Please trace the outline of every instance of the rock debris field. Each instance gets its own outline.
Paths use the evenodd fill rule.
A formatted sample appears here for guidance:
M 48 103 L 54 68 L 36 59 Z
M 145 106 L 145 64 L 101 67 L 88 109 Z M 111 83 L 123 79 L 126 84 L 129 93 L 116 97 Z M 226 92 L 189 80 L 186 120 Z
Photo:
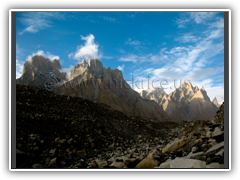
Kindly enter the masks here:
M 224 104 L 222 104 L 213 121 L 194 120 L 189 122 L 185 121 L 174 122 L 172 121 L 164 121 L 148 120 L 137 117 L 129 117 L 118 111 L 113 109 L 106 105 L 89 101 L 78 97 L 73 97 L 55 94 L 44 89 L 28 86 L 16 85 L 16 138 L 17 168 L 73 168 L 77 169 L 82 168 L 182 168 L 224 168 Z

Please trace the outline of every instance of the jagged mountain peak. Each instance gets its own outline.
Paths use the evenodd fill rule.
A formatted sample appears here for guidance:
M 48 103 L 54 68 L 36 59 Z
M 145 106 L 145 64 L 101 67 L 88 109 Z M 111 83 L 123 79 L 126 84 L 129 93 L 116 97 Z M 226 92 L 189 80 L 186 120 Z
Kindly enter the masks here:
M 195 86 L 194 89 L 195 94 L 199 89 L 198 86 Z
M 219 105 L 217 100 L 216 97 L 212 100 L 213 105 L 214 104 L 219 108 L 220 105 Z
M 201 89 L 197 91 L 191 99 L 198 98 L 199 99 L 203 99 L 209 102 L 210 102 L 210 98 L 208 97 L 207 93 L 204 89 L 203 86 Z
M 82 61 L 83 64 L 87 64 L 86 60 L 84 58 Z

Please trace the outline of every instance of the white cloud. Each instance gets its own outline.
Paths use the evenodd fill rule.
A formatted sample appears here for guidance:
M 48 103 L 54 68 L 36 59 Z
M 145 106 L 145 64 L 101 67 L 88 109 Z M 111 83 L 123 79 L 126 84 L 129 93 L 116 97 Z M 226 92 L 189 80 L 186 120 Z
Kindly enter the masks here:
M 97 59 L 101 58 L 101 56 L 103 55 L 99 54 L 98 46 L 100 45 L 97 45 L 94 41 L 95 37 L 91 34 L 85 37 L 83 36 L 81 36 L 82 41 L 83 40 L 85 40 L 85 44 L 83 45 L 78 46 L 77 49 L 77 50 L 74 55 L 74 59 L 79 60 L 77 61 L 81 61 L 84 57 L 84 59 L 94 58 L 98 58 Z
M 190 22 L 194 22 L 198 24 L 202 23 L 206 23 L 206 21 L 213 19 L 213 17 L 218 13 L 216 12 L 189 12 L 185 13 L 181 13 L 180 15 L 180 19 L 179 17 L 176 21 L 177 25 L 178 23 L 178 28 L 184 28 L 186 24 Z
M 223 56 L 224 44 L 223 19 L 215 17 L 216 13 L 186 13 L 176 22 L 179 23 L 179 27 L 184 27 L 185 23 L 195 22 L 199 24 L 203 23 L 208 26 L 205 32 L 196 35 L 192 32 L 184 34 L 174 39 L 180 42 L 180 45 L 168 49 L 165 47 L 160 49 L 159 53 L 142 54 L 126 54 L 118 60 L 123 61 L 137 63 L 149 62 L 146 69 L 136 70 L 130 74 L 134 76 L 134 82 L 130 83 L 134 90 L 139 92 L 143 90 L 153 89 L 153 85 L 159 88 L 163 87 L 165 92 L 168 94 L 172 92 L 176 88 L 186 80 L 190 80 L 194 87 L 195 86 L 204 87 L 208 94 L 211 100 L 216 97 L 220 104 L 224 101 L 224 92 L 223 75 L 224 71 Z M 129 39 L 124 44 L 129 44 L 134 41 Z M 135 81 L 138 80 L 135 87 Z M 215 22 L 211 21 L 215 18 Z M 222 55 L 217 57 L 216 55 Z M 191 44 L 184 44 L 189 43 Z
M 112 59 L 114 57 L 108 56 L 104 56 L 101 58 L 106 59 Z
M 34 33 L 35 33 L 43 29 L 45 29 L 51 27 L 52 27 L 52 19 L 56 19 L 61 20 L 65 18 L 63 13 L 59 12 L 26 12 L 21 14 L 24 16 L 18 19 L 18 20 L 26 26 L 26 28 L 20 32 L 18 33 L 21 35 L 25 33 L 25 32 Z
M 63 68 L 59 70 L 61 73 L 69 72 L 73 70 L 74 66 L 72 65 L 71 64 L 69 68 Z
M 210 28 L 224 28 L 224 19 L 223 18 L 219 18 L 219 19 L 220 20 L 213 23 L 208 24 L 210 25 Z
M 210 19 L 218 13 L 215 12 L 191 12 L 190 14 L 190 18 L 194 19 L 194 20 L 197 24 L 205 22 L 205 21 Z
M 190 34 L 183 34 L 185 35 L 176 38 L 175 40 L 181 42 L 181 43 L 196 42 L 200 40 L 202 38 L 200 37 L 194 36 Z
M 159 88 L 163 87 L 165 92 L 168 94 L 172 92 L 176 88 L 186 80 L 190 80 L 193 86 L 197 86 L 201 87 L 203 86 L 211 100 L 216 97 L 220 104 L 224 101 L 224 87 L 223 78 L 224 68 L 223 53 L 224 47 L 223 34 L 223 26 L 219 24 L 222 22 L 218 18 L 217 23 L 213 23 L 207 27 L 207 31 L 203 32 L 200 37 L 189 33 L 181 35 L 181 36 L 175 39 L 182 43 L 179 45 L 170 49 L 164 48 L 161 49 L 159 54 L 151 54 L 140 56 L 136 55 L 132 55 L 139 63 L 144 62 L 152 63 L 152 68 L 148 63 L 148 68 L 144 70 L 141 70 L 141 73 L 135 71 L 133 74 L 135 75 L 135 79 L 139 79 L 138 86 L 141 87 L 141 82 L 143 85 L 143 89 L 133 88 L 138 92 L 144 89 L 147 90 L 148 88 L 153 89 L 153 85 Z M 209 18 L 215 14 L 205 14 L 201 16 L 196 14 L 194 21 L 201 23 L 205 23 Z M 163 63 L 163 66 L 159 67 L 155 66 L 156 63 Z M 186 42 L 192 42 L 188 45 L 183 44 Z M 215 56 L 221 54 L 220 58 Z M 148 75 L 150 84 L 148 86 Z M 164 84 L 167 79 L 167 85 L 163 85 Z M 187 22 L 186 18 L 184 22 Z M 174 79 L 175 81 L 175 87 L 174 84 Z M 161 85 L 162 80 L 162 86 Z
M 123 72 L 123 70 L 125 66 L 125 64 L 121 65 L 123 66 L 119 66 L 116 68 Z
M 181 13 L 180 16 L 181 17 L 177 19 L 176 22 L 178 24 L 178 28 L 183 28 L 186 26 L 183 26 L 191 20 L 189 17 L 189 13 Z
M 218 29 L 216 30 L 210 31 L 210 34 L 207 39 L 214 39 L 218 38 L 223 37 L 224 33 L 223 29 L 221 28 L 222 29 Z
M 31 63 L 32 61 L 32 57 L 36 55 L 41 55 L 45 57 L 46 58 L 47 58 L 52 61 L 55 59 L 58 60 L 60 59 L 60 57 L 56 55 L 54 55 L 48 52 L 44 53 L 44 51 L 41 50 L 37 51 L 38 52 L 31 54 L 33 55 L 28 56 L 27 61 Z
M 56 60 L 54 59 L 59 60 L 60 58 L 60 57 L 56 55 L 51 54 L 51 53 L 48 52 L 44 55 L 43 53 L 43 56 L 47 57 L 47 58 L 51 60 Z
M 131 54 L 124 57 L 122 57 L 118 60 L 126 62 L 131 62 L 136 63 L 138 60 L 138 56 L 133 54 Z
M 20 78 L 22 74 L 23 66 L 24 63 L 23 62 L 18 60 L 17 58 L 16 61 L 16 78 Z
M 189 80 L 200 80 L 205 78 L 211 75 L 217 74 L 223 72 L 224 72 L 224 67 L 218 67 L 216 68 L 210 68 L 200 69 L 196 68 L 196 69 L 192 71 L 187 75 Z
M 124 56 L 119 58 L 119 61 L 129 62 L 138 63 L 136 62 L 140 63 L 147 62 L 156 63 L 160 64 L 159 63 L 163 62 L 163 61 L 168 59 L 168 55 L 164 53 L 167 48 L 162 48 L 159 53 L 160 54 L 152 54 L 152 53 L 145 55 L 128 54 Z

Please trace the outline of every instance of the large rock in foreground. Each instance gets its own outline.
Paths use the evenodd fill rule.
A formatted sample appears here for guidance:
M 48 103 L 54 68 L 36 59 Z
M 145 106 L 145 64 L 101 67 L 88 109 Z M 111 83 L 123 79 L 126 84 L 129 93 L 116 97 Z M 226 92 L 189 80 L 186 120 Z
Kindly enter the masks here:
M 167 145 L 165 148 L 164 147 L 162 151 L 163 153 L 168 152 L 173 152 L 181 149 L 185 149 L 186 150 L 191 149 L 194 144 L 196 144 L 196 141 L 194 139 L 190 138 L 185 138 L 183 139 L 176 139 L 175 141 L 171 142 L 168 144 Z
M 134 168 L 153 168 L 158 167 L 159 162 L 151 158 L 148 158 L 148 157 L 144 159 Z
M 159 168 L 206 168 L 206 162 L 198 160 L 190 159 L 185 159 L 179 158 L 177 159 L 168 161 L 161 164 L 160 164 Z

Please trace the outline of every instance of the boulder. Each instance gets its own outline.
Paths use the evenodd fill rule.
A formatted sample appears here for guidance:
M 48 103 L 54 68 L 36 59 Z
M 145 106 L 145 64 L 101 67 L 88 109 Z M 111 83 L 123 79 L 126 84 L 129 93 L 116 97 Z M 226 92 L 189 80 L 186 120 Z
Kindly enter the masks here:
M 201 139 L 197 139 L 196 142 L 197 145 L 200 146 L 203 144 L 203 140 Z
M 170 164 L 173 160 L 172 159 L 168 159 L 166 162 L 160 164 L 159 168 L 170 168 Z
M 77 151 L 77 156 L 79 156 L 81 158 L 85 158 L 87 154 L 86 155 L 86 150 L 84 149 L 80 151 Z
M 156 149 L 154 149 L 154 150 L 150 152 L 147 156 L 149 158 L 155 159 L 153 158 L 155 158 L 160 154 L 158 150 Z
M 219 156 L 217 155 L 223 156 L 224 150 L 224 148 L 222 149 L 218 152 L 214 155 L 216 155 Z
M 144 159 L 134 168 L 151 168 L 158 167 L 159 162 L 151 158 L 148 158 L 148 157 Z
M 32 168 L 34 168 L 38 169 L 42 168 L 42 165 L 40 164 L 35 163 L 37 164 L 33 164 Z
M 209 149 L 208 144 L 202 144 L 202 146 L 201 147 L 204 152 L 208 150 Z
M 115 157 L 111 157 L 111 158 L 107 160 L 107 161 L 112 163 L 116 161 L 116 158 Z
M 220 168 L 224 168 L 224 164 L 214 163 L 210 163 L 212 164 L 209 164 L 205 167 L 208 168 L 214 168 L 219 169 Z
M 197 147 L 192 147 L 192 151 L 193 153 L 197 151 Z
M 57 165 L 57 158 L 53 158 L 55 159 L 50 160 L 50 162 L 48 166 L 48 168 L 58 168 Z
M 218 136 L 224 133 L 219 127 L 216 127 L 212 133 L 212 137 Z
M 216 145 L 217 144 L 219 143 L 216 142 L 212 142 L 208 143 L 208 145 L 209 149 L 210 148 Z
M 188 159 L 184 159 L 180 158 L 175 160 L 174 160 L 170 162 L 170 168 L 206 168 L 206 162 L 198 160 Z
M 208 155 L 208 156 L 216 153 L 221 149 L 224 147 L 224 142 L 220 142 L 222 143 L 219 143 L 212 147 L 206 151 L 206 155 Z
M 110 166 L 110 167 L 115 168 L 127 168 L 127 166 L 122 162 L 115 162 L 117 161 L 113 162 Z
M 181 158 L 177 158 L 173 160 L 168 160 L 165 162 L 160 164 L 159 168 L 206 168 L 206 162 L 198 160 L 188 159 Z
M 168 144 L 167 145 L 165 148 L 163 148 L 162 152 L 164 153 L 169 152 L 173 152 L 177 150 L 191 150 L 192 146 L 194 146 L 196 144 L 196 140 L 189 138 L 185 138 L 183 139 L 177 139 L 172 142 L 171 142 Z
M 48 152 L 53 155 L 55 154 L 55 150 L 53 149 L 52 149 Z
M 193 153 L 191 152 L 186 156 L 185 156 L 181 158 L 188 159 L 196 159 L 204 154 L 204 152 Z
M 213 133 L 209 131 L 206 133 L 206 137 L 211 138 L 212 134 Z
M 221 130 L 221 128 L 217 127 L 214 129 L 214 133 L 213 131 L 212 136 L 218 143 L 224 141 L 224 131 Z
M 74 164 L 73 168 L 79 168 L 83 167 L 83 164 L 79 163 L 75 165 Z
M 103 167 L 107 166 L 107 162 L 105 160 L 97 159 L 95 161 L 98 167 L 101 168 L 105 168 Z

